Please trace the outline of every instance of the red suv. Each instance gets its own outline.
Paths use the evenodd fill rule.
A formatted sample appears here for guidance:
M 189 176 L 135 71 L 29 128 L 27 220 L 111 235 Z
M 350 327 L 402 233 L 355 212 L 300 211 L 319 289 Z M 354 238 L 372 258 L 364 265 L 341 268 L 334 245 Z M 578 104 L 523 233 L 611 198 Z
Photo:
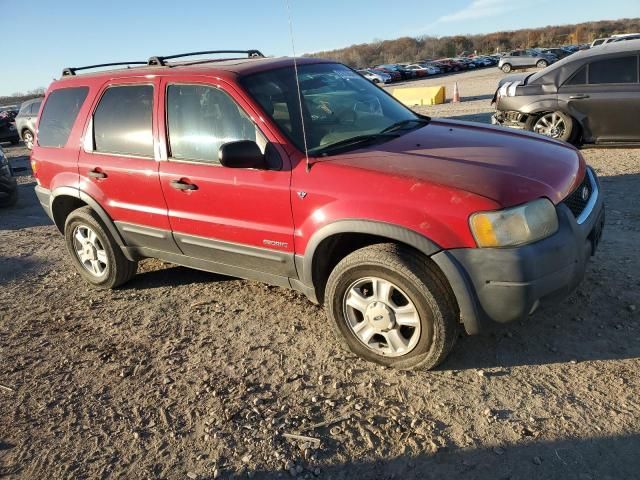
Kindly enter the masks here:
M 142 66 L 83 75 L 70 68 L 48 88 L 31 157 L 38 199 L 64 237 L 75 267 L 90 284 L 103 289 L 117 287 L 135 275 L 138 261 L 150 256 L 174 263 L 298 290 L 315 302 L 324 303 L 332 325 L 351 351 L 369 360 L 401 368 L 431 368 L 443 360 L 453 346 L 461 323 L 468 334 L 476 334 L 485 321 L 509 322 L 529 316 L 543 301 L 568 294 L 582 279 L 588 259 L 595 251 L 604 224 L 604 209 L 598 179 L 574 147 L 546 137 L 458 121 L 431 120 L 412 111 L 344 65 L 317 59 L 264 58 L 258 51 L 246 51 L 246 58 L 169 62 L 173 57 L 153 57 Z

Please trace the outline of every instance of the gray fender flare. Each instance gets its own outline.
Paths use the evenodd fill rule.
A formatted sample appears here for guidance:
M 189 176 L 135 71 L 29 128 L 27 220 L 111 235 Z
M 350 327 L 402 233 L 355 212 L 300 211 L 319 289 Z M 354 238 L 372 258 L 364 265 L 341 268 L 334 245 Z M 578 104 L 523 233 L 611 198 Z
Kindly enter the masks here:
M 302 259 L 298 263 L 298 274 L 303 283 L 309 286 L 313 285 L 312 273 L 313 267 L 313 259 L 317 248 L 326 239 L 334 235 L 344 233 L 360 233 L 374 235 L 386 238 L 410 245 L 429 257 L 442 249 L 439 246 L 427 238 L 411 230 L 395 225 L 383 222 L 367 220 L 339 220 L 322 227 L 313 234 L 308 243 Z
M 95 199 L 87 194 L 75 188 L 69 187 L 58 187 L 51 192 L 50 209 L 53 218 L 53 205 L 55 198 L 61 196 L 61 195 L 75 197 L 82 201 L 92 208 L 98 215 L 116 242 L 127 259 L 133 261 L 135 260 L 128 251 L 125 243 L 111 218 Z

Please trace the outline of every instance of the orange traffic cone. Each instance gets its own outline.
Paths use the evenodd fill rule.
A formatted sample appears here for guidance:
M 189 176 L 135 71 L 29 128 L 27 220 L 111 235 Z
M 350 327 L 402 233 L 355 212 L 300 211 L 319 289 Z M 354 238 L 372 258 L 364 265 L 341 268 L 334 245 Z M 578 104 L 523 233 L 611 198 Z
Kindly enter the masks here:
M 454 86 L 452 103 L 458 103 L 461 101 L 457 82 L 455 82 Z

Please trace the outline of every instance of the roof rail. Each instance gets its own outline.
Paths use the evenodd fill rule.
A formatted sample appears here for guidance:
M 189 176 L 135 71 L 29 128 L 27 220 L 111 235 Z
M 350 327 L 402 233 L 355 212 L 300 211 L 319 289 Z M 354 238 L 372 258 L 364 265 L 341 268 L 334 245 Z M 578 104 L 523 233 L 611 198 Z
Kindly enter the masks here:
M 146 65 L 148 62 L 134 61 L 132 62 L 120 62 L 100 64 L 86 66 L 80 67 L 68 67 L 63 69 L 62 74 L 64 76 L 74 76 L 76 71 L 91 69 L 95 68 L 112 66 L 131 65 Z
M 262 58 L 265 56 L 258 50 L 213 50 L 211 51 L 206 51 L 192 52 L 167 56 L 154 56 L 149 58 L 147 64 L 151 66 L 166 66 L 166 60 L 192 56 L 196 56 L 208 54 L 224 54 L 228 53 L 237 54 L 246 54 L 248 58 Z

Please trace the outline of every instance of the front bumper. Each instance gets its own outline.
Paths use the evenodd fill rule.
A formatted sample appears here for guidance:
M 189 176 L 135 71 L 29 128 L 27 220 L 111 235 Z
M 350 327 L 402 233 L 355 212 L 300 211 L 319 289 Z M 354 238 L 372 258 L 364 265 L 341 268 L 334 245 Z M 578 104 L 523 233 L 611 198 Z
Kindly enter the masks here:
M 459 304 L 462 320 L 468 333 L 478 333 L 486 320 L 505 323 L 523 319 L 532 313 L 542 304 L 564 298 L 576 288 L 583 279 L 588 261 L 595 252 L 603 230 L 605 213 L 603 200 L 595 174 L 591 174 L 596 187 L 592 193 L 595 197 L 585 209 L 590 209 L 577 218 L 563 202 L 557 205 L 559 230 L 552 236 L 532 244 L 511 248 L 475 248 L 455 249 L 442 251 L 432 257 L 448 278 Z
M 498 125 L 512 128 L 521 129 L 526 129 L 526 122 L 528 115 L 515 111 L 508 111 L 506 112 L 498 110 L 491 118 L 491 123 L 494 125 Z

